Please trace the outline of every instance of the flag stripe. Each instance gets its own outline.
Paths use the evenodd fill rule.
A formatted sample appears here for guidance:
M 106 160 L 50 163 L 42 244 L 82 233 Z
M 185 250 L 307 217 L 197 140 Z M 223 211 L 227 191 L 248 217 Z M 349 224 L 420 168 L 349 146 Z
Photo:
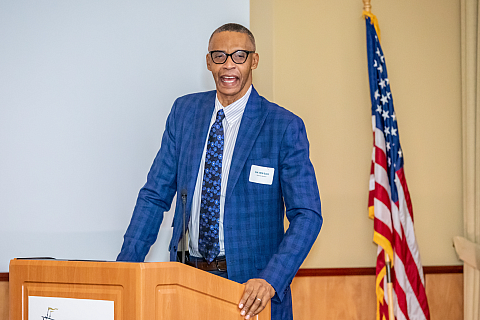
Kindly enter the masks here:
M 413 225 L 414 219 L 413 214 L 413 210 L 411 200 L 406 181 L 403 168 L 400 168 L 396 173 L 398 176 L 401 183 L 402 187 L 404 191 L 404 197 L 407 204 L 411 219 Z
M 391 210 L 391 205 L 390 196 L 387 190 L 381 185 L 377 183 L 376 183 L 374 195 L 376 200 L 379 200 L 385 206 L 389 213 Z M 390 214 L 387 215 L 390 216 Z

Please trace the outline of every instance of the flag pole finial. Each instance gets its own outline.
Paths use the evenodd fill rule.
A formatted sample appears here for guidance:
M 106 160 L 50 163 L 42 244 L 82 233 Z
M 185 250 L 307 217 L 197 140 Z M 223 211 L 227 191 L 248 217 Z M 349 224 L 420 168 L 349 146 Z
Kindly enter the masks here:
M 363 10 L 366 12 L 370 13 L 371 11 L 371 7 L 370 0 L 362 0 L 364 4 L 364 6 Z

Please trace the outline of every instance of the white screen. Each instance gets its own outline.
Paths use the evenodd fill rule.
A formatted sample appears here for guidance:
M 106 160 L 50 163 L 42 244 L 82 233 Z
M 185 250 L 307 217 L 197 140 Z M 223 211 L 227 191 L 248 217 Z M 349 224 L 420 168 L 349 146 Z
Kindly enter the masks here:
M 49 256 L 58 258 L 114 260 L 119 251 L 131 216 L 138 192 L 145 182 L 147 173 L 159 147 L 166 118 L 175 98 L 188 93 L 214 89 L 214 83 L 205 65 L 208 38 L 214 29 L 227 22 L 236 22 L 249 27 L 249 1 L 211 0 L 195 1 L 53 0 L 0 1 L 0 272 L 8 271 L 9 260 L 16 257 Z M 164 220 L 157 242 L 147 258 L 148 262 L 168 260 L 166 249 L 171 235 L 171 212 Z

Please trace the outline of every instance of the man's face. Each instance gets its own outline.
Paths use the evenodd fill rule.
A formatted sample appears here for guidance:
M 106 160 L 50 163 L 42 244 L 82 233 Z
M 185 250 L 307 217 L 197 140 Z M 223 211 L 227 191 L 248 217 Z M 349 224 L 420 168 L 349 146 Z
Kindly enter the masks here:
M 223 106 L 227 106 L 242 97 L 248 90 L 252 82 L 252 70 L 257 68 L 259 57 L 257 53 L 250 53 L 244 64 L 237 64 L 233 62 L 231 57 L 228 57 L 224 64 L 214 64 L 209 53 L 207 56 L 207 69 L 212 72 L 213 77 L 216 84 L 217 94 L 219 100 Z M 214 34 L 209 44 L 208 51 L 223 51 L 230 54 L 238 50 L 254 51 L 254 47 L 247 34 L 242 33 L 226 31 Z

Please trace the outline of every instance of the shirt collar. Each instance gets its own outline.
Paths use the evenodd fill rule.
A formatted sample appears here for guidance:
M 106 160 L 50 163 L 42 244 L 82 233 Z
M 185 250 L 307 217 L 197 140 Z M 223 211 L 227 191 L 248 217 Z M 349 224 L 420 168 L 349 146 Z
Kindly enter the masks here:
M 225 119 L 226 119 L 228 123 L 233 123 L 241 119 L 250 95 L 252 90 L 252 84 L 247 91 L 244 96 L 239 99 L 231 104 L 225 107 L 223 107 L 218 98 L 218 94 L 216 97 L 215 104 L 215 115 L 219 110 L 223 109 L 225 115 Z

